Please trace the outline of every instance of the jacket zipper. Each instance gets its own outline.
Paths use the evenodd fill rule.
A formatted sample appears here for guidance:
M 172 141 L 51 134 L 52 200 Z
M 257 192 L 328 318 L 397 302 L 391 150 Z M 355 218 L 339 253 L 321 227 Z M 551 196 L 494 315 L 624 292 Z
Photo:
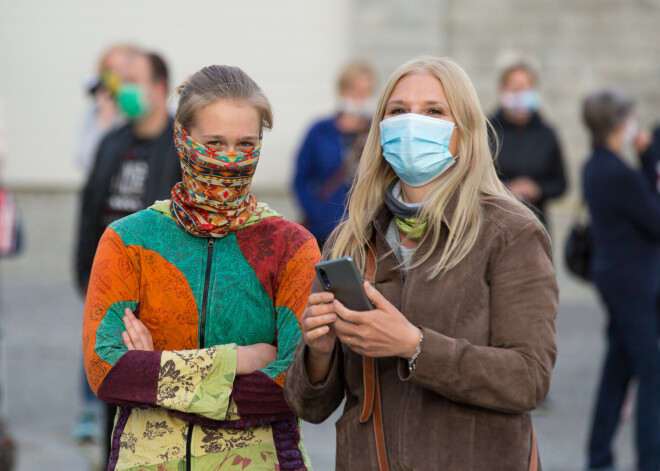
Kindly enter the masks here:
M 204 348 L 205 346 L 205 329 L 208 300 L 208 295 L 210 283 L 210 277 L 212 265 L 214 243 L 214 239 L 210 238 L 208 241 L 207 250 L 207 260 L 202 305 L 200 324 L 199 347 Z M 186 445 L 186 471 L 191 471 L 191 459 L 192 437 L 194 424 L 190 423 L 188 431 Z
M 208 301 L 208 296 L 212 263 L 214 244 L 214 239 L 212 238 L 208 240 L 207 256 L 207 260 L 202 306 L 200 325 L 200 348 L 205 348 L 205 328 L 207 311 Z

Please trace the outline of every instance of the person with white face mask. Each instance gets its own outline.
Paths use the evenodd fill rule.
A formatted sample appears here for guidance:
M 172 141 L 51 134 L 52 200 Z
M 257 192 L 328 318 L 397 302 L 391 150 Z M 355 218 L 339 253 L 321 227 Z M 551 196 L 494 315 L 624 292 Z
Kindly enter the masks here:
M 320 120 L 313 124 L 305 137 L 297 156 L 293 188 L 303 214 L 303 225 L 314 235 L 321 246 L 343 216 L 347 194 L 352 182 L 359 159 L 363 149 L 374 109 L 373 92 L 375 81 L 375 73 L 369 64 L 359 61 L 347 63 L 340 73 L 338 80 L 338 100 L 336 112 L 332 116 Z
M 554 130 L 544 122 L 539 112 L 540 98 L 537 75 L 531 66 L 524 62 L 518 62 L 505 69 L 501 75 L 499 97 L 500 107 L 490 118 L 496 134 L 499 150 L 493 146 L 498 174 L 514 196 L 530 205 L 544 224 L 548 225 L 546 210 L 546 203 L 550 200 L 561 196 L 566 190 L 566 179 L 561 148 Z
M 593 151 L 584 168 L 582 178 L 585 198 L 591 217 L 591 234 L 593 245 L 590 275 L 608 312 L 607 348 L 599 390 L 597 395 L 588 447 L 588 468 L 594 470 L 613 471 L 615 465 L 612 450 L 612 442 L 620 420 L 620 413 L 629 384 L 635 376 L 639 382 L 636 410 L 636 445 L 639 471 L 657 471 L 660 465 L 660 352 L 658 348 L 660 333 L 658 302 L 660 295 L 660 198 L 657 191 L 641 171 L 629 167 L 622 158 L 625 148 L 633 145 L 640 135 L 635 119 L 633 98 L 626 91 L 608 87 L 589 94 L 583 104 L 583 118 L 591 136 Z

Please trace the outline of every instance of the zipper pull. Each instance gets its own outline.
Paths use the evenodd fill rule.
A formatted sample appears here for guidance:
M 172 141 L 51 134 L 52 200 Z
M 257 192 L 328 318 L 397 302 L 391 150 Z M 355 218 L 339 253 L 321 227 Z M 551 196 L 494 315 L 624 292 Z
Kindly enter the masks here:
M 214 240 L 212 237 L 210 240 L 209 238 L 208 246 L 209 248 L 213 248 L 214 246 Z

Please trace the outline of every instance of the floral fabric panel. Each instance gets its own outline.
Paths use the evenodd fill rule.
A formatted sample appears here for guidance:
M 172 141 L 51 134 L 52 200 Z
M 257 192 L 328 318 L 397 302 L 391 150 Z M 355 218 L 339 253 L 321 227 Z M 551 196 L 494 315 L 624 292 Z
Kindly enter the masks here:
M 271 428 L 270 426 L 258 426 L 241 429 L 220 429 L 201 427 L 196 427 L 193 433 L 193 441 L 195 445 L 191 451 L 194 458 L 195 469 L 200 469 L 196 466 L 201 464 L 201 469 L 206 469 L 202 464 L 207 463 L 215 465 L 209 469 L 277 469 L 278 461 Z
M 158 380 L 157 405 L 173 410 L 196 414 L 216 420 L 225 420 L 234 378 L 237 359 L 237 349 L 235 344 L 230 344 L 204 349 L 188 351 L 162 352 L 160 370 Z
M 177 469 L 176 464 L 185 462 L 186 456 L 186 441 L 188 429 L 187 421 L 174 417 L 162 408 L 152 408 L 150 409 L 133 409 L 121 436 L 119 458 L 116 469 L 125 469 L 146 467 L 154 463 L 160 463 L 173 465 L 173 469 Z M 170 469 L 166 467 L 162 469 Z

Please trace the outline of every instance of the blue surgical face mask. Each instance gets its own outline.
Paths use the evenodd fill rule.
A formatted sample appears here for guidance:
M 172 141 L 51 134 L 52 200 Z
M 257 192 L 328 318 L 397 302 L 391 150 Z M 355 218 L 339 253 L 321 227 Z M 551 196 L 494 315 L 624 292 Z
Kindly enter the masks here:
M 384 157 L 402 181 L 411 186 L 416 187 L 422 186 L 432 181 L 440 175 L 455 162 L 454 158 L 448 148 L 455 124 L 449 121 L 417 114 L 408 113 L 380 121 L 381 143 Z

